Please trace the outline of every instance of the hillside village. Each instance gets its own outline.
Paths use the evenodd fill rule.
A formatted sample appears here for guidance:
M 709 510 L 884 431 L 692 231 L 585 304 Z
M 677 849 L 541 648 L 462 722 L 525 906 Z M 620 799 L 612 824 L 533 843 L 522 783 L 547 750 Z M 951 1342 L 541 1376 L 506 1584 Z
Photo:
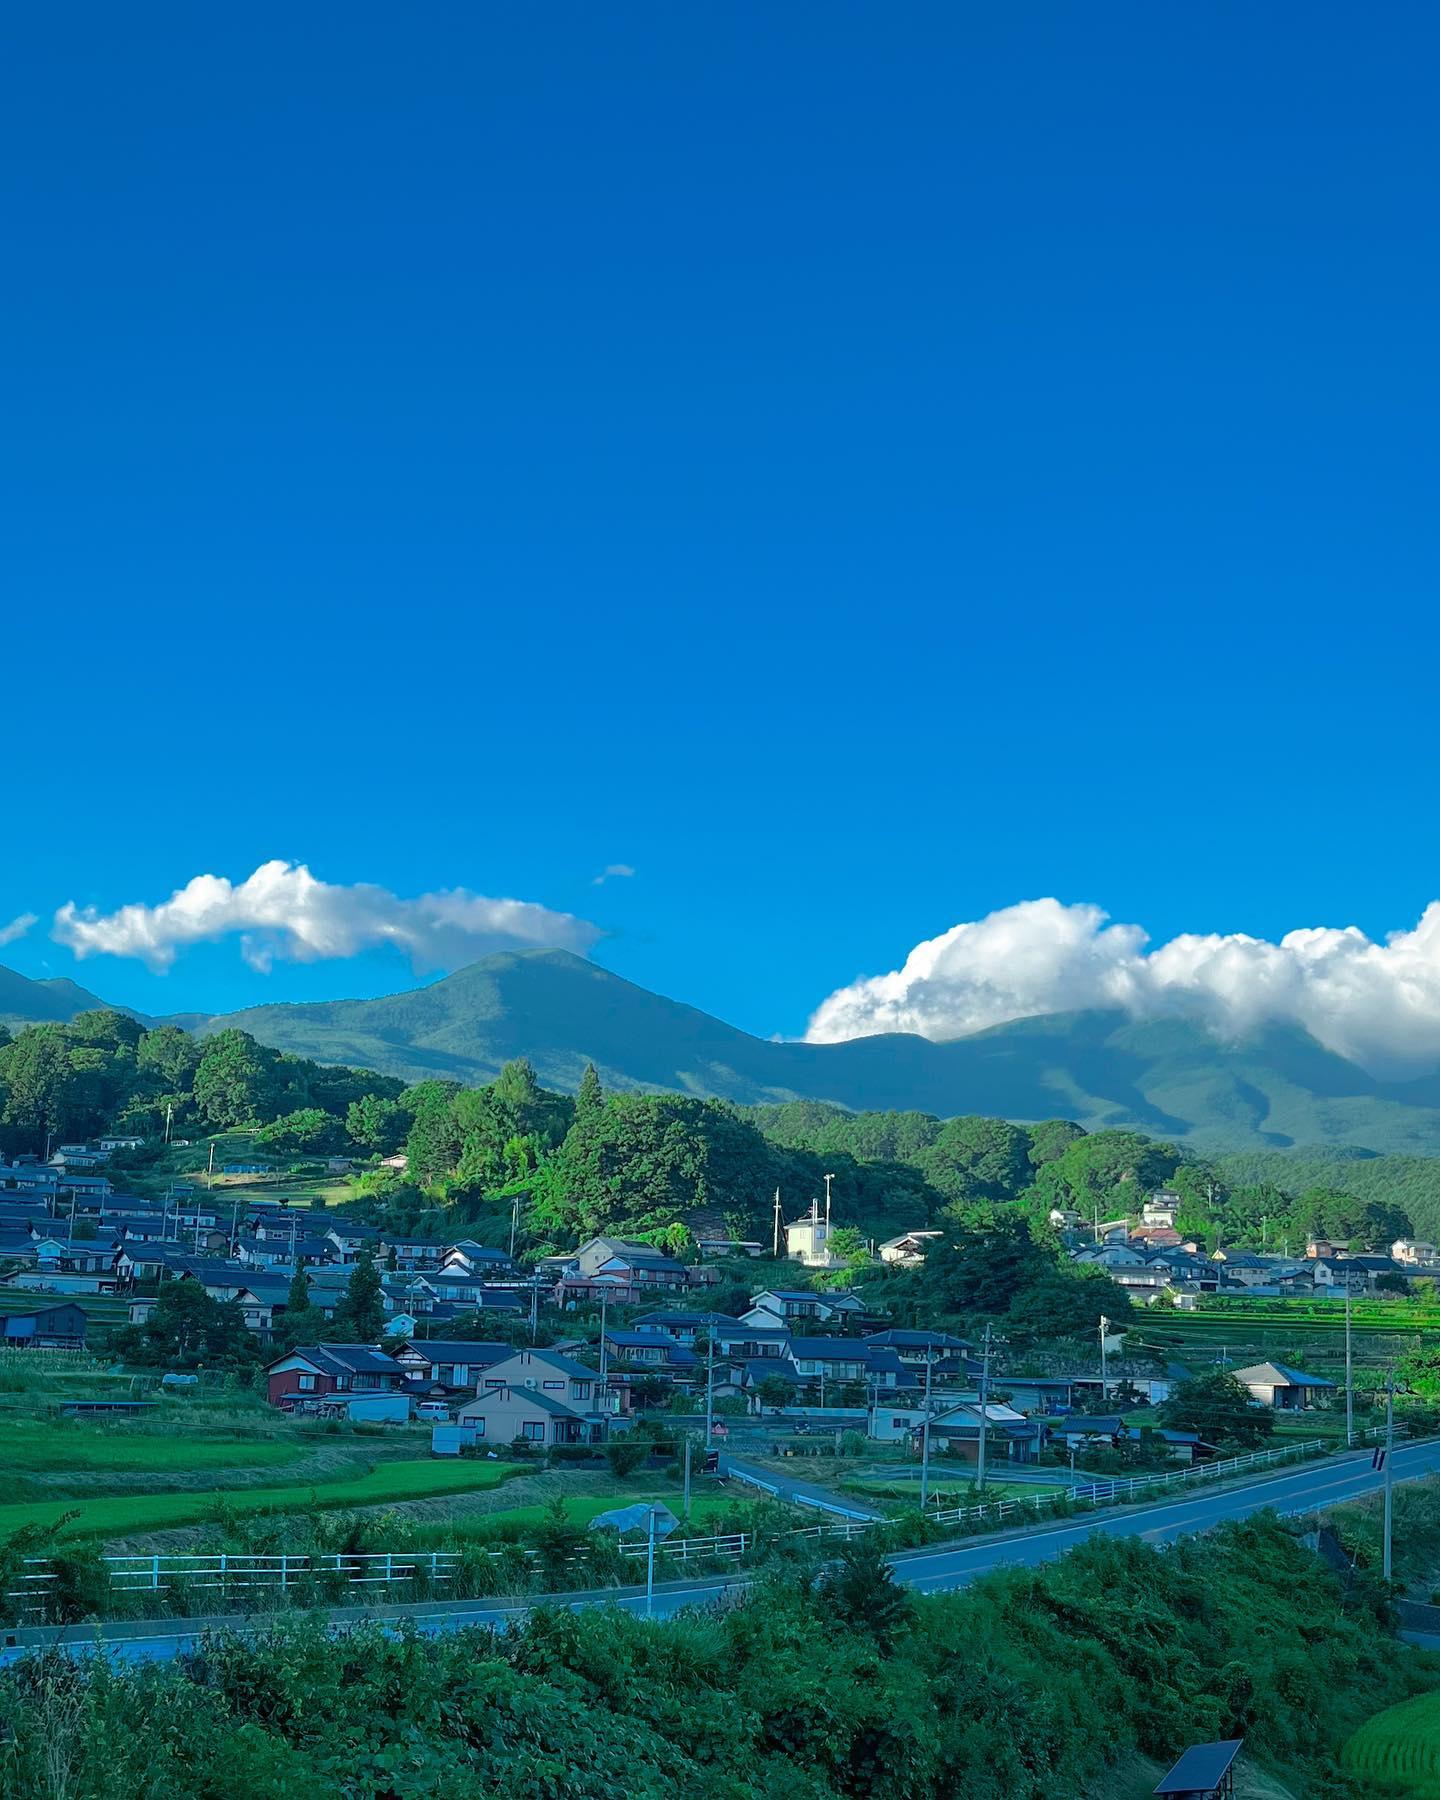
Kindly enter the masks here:
M 175 1297 L 194 1293 L 236 1328 L 218 1360 L 255 1366 L 270 1404 L 289 1414 L 381 1423 L 421 1419 L 434 1427 L 433 1453 L 453 1456 L 478 1446 L 600 1446 L 647 1414 L 694 1408 L 722 1441 L 734 1413 L 789 1430 L 840 1430 L 989 1468 L 1143 1445 L 1150 1461 L 1182 1464 L 1214 1456 L 1219 1445 L 1199 1432 L 1130 1417 L 1136 1407 L 1158 1408 L 1206 1364 L 1127 1348 L 1127 1319 L 1101 1320 L 1100 1337 L 1012 1351 L 923 1317 L 897 1326 L 885 1301 L 886 1277 L 924 1270 L 928 1256 L 954 1254 L 940 1229 L 902 1232 L 859 1257 L 826 1198 L 785 1219 L 777 1193 L 773 1242 L 698 1237 L 688 1261 L 650 1242 L 605 1234 L 527 1262 L 467 1235 L 420 1234 L 361 1220 L 351 1208 L 283 1205 L 175 1181 L 149 1198 L 119 1186 L 106 1164 L 140 1144 L 134 1136 L 106 1136 L 0 1166 L 0 1317 L 5 1345 L 42 1351 L 136 1351 L 136 1332 L 163 1320 Z M 1406 1291 L 1440 1273 L 1434 1246 L 1405 1238 L 1379 1253 L 1313 1238 L 1300 1256 L 1203 1250 L 1175 1228 L 1184 1197 L 1165 1188 L 1148 1193 L 1134 1216 L 1085 1223 L 1073 1208 L 1052 1211 L 1058 1254 L 1077 1271 L 1103 1271 L 1123 1304 L 1182 1314 L 1229 1301 L 1341 1303 Z M 1254 1404 L 1291 1413 L 1335 1405 L 1335 1379 L 1260 1358 L 1233 1371 Z M 252 1157 L 220 1164 L 221 1178 L 265 1180 L 274 1167 Z M 173 1341 L 176 1380 L 196 1362 Z

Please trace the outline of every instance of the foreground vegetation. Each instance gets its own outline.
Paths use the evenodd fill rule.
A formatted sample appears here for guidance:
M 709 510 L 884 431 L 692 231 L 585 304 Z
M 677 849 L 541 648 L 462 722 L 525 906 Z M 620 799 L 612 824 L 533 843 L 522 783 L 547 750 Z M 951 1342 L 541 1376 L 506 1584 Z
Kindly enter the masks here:
M 1274 1769 L 1301 1800 L 1330 1800 L 1372 1792 L 1340 1769 L 1340 1748 L 1367 1717 L 1436 1684 L 1440 1664 L 1393 1641 L 1380 1594 L 1362 1581 L 1344 1602 L 1334 1578 L 1275 1521 L 1261 1519 L 1158 1554 L 1134 1541 L 1096 1539 L 1055 1565 L 999 1573 L 958 1594 L 916 1597 L 897 1589 L 871 1551 L 853 1547 L 825 1570 L 774 1575 L 734 1611 L 653 1624 L 608 1610 L 537 1615 L 501 1638 L 473 1630 L 433 1639 L 366 1629 L 335 1643 L 312 1623 L 293 1623 L 252 1641 L 215 1641 L 178 1667 L 135 1668 L 42 1655 L 0 1675 L 0 1786 L 7 1792 L 60 1793 L 77 1800 L 220 1800 L 255 1792 L 314 1800 L 340 1795 L 469 1796 L 739 1800 L 872 1796 L 876 1800 L 1041 1800 L 1084 1795 L 1112 1763 L 1138 1752 L 1164 1761 L 1195 1739 L 1244 1735 L 1249 1757 Z

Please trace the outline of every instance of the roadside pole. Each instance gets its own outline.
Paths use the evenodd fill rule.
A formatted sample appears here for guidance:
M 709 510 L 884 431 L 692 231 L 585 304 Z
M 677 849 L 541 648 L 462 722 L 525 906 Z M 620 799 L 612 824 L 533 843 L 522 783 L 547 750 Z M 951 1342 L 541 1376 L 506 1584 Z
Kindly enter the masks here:
M 992 1326 L 987 1324 L 985 1332 L 980 1389 L 980 1420 L 978 1446 L 976 1494 L 984 1493 L 986 1477 L 989 1375 L 992 1339 Z
M 714 1328 L 712 1324 L 707 1340 L 706 1414 L 705 1421 L 705 1448 L 708 1454 L 712 1441 L 714 1416 L 713 1407 L 714 1341 Z
M 608 1301 L 608 1290 L 602 1290 L 601 1303 L 601 1340 L 599 1350 L 599 1367 L 600 1381 L 602 1390 L 606 1384 L 608 1365 L 606 1334 L 606 1321 Z
M 1387 1378 L 1386 1393 L 1386 1444 L 1384 1466 L 1383 1573 L 1384 1580 L 1388 1583 L 1392 1577 L 1393 1468 L 1394 1420 L 1394 1375 L 1392 1371 Z
M 1346 1439 L 1347 1449 L 1353 1447 L 1354 1433 L 1353 1406 L 1353 1378 L 1351 1316 L 1352 1290 L 1347 1270 L 1345 1293 L 1345 1369 Z
M 931 1390 L 933 1363 L 933 1345 L 927 1348 L 926 1372 L 924 1394 L 924 1416 L 922 1426 L 922 1457 L 920 1507 L 923 1513 L 928 1501 L 928 1486 L 931 1418 Z
M 684 1520 L 688 1526 L 691 1510 L 691 1442 L 687 1432 L 684 1439 L 683 1458 L 683 1505 L 682 1510 Z

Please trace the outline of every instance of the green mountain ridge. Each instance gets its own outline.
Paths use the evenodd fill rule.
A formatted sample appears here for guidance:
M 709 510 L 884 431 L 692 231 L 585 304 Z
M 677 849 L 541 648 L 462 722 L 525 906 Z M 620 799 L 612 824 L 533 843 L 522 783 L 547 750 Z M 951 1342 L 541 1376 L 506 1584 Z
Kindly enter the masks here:
M 67 978 L 31 979 L 0 965 L 0 1023 L 12 1027 L 44 1022 L 66 1023 L 80 1012 L 106 1007 L 107 1003 Z
M 1065 1115 L 1093 1128 L 1124 1126 L 1212 1151 L 1283 1151 L 1301 1147 L 1351 1146 L 1360 1154 L 1440 1155 L 1440 1072 L 1404 1084 L 1378 1080 L 1297 1030 L 1272 1028 L 1231 1044 L 1180 1017 L 1137 1021 L 1117 1012 L 1090 1011 L 1022 1019 L 944 1044 L 901 1033 L 826 1045 L 761 1040 L 683 1003 L 660 997 L 568 951 L 498 953 L 424 987 L 374 999 L 274 1004 L 217 1016 L 178 1014 L 170 1021 L 205 1034 L 232 1025 L 279 1049 L 320 1061 L 366 1067 L 409 1080 L 441 1078 L 472 1084 L 491 1080 L 511 1057 L 528 1056 L 544 1086 L 573 1092 L 591 1060 L 610 1089 L 715 1095 L 743 1105 L 815 1098 L 857 1110 L 916 1109 L 944 1116 L 977 1112 L 1027 1120 Z M 73 984 L 31 982 L 0 969 L 0 1017 L 27 993 L 46 1019 L 102 1003 Z

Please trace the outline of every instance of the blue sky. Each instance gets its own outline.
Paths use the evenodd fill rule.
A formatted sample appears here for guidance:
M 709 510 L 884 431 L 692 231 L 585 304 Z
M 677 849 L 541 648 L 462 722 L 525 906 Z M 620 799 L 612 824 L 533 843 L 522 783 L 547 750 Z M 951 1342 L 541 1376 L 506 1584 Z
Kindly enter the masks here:
M 797 1033 L 825 995 L 956 924 L 1040 895 L 1093 903 L 1152 934 L 1412 927 L 1435 892 L 1437 145 L 1431 88 L 1440 28 L 1431 9 L 828 4 L 33 9 L 6 22 L 0 168 L 7 255 L 3 439 L 7 786 L 0 917 L 39 916 L 0 957 L 154 1011 L 388 990 L 410 981 L 395 949 L 252 968 L 231 936 L 183 949 L 165 975 L 128 956 L 77 958 L 47 935 L 56 908 L 155 904 L 201 873 L 241 880 L 270 858 L 304 863 L 327 883 L 512 897 L 594 921 L 606 966 L 760 1032 Z

